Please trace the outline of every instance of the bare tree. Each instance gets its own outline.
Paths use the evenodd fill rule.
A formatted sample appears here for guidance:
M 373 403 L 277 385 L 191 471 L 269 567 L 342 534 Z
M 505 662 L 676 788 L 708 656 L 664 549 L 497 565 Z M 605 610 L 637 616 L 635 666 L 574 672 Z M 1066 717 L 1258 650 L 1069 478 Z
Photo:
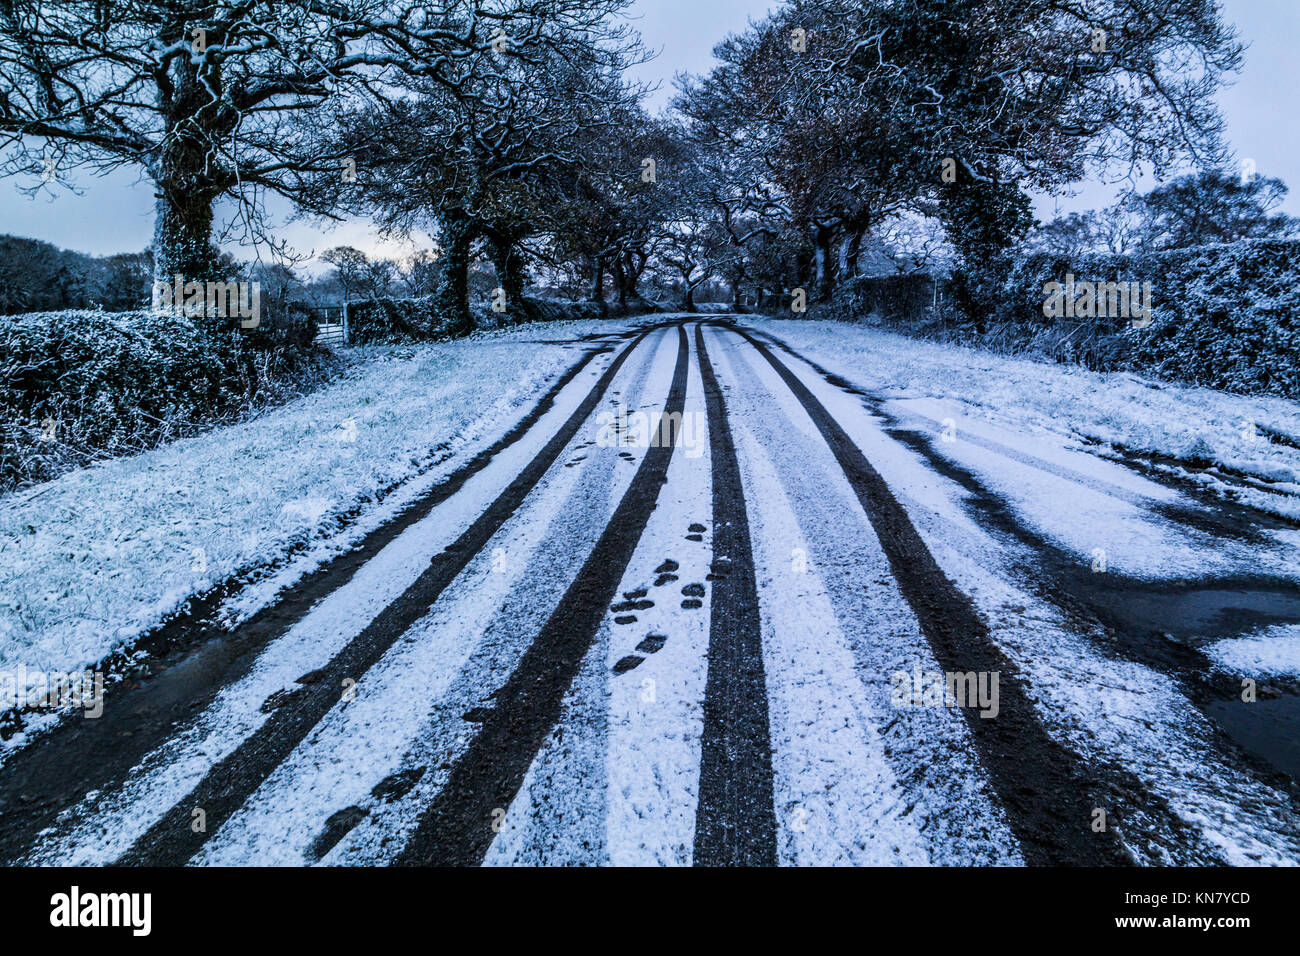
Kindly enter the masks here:
M 468 302 L 468 269 L 477 243 L 483 243 L 506 293 L 508 311 L 517 317 L 528 314 L 524 300 L 524 240 L 544 229 L 565 197 L 564 186 L 586 159 L 581 150 L 585 131 L 615 122 L 620 107 L 635 95 L 622 78 L 623 69 L 640 55 L 639 43 L 626 25 L 613 22 L 629 0 L 535 0 L 516 20 L 531 43 L 517 44 L 513 31 L 501 36 L 494 50 L 458 61 L 439 82 L 419 83 L 413 96 L 345 116 L 338 135 L 339 148 L 354 151 L 360 168 L 357 189 L 351 191 L 328 181 L 323 184 L 342 208 L 374 215 L 383 228 L 403 233 L 425 228 L 438 235 L 442 266 L 437 305 L 454 335 L 473 328 Z
M 101 171 L 123 166 L 142 167 L 156 189 L 155 275 L 205 278 L 218 266 L 213 247 L 214 203 L 223 196 L 235 199 L 246 238 L 257 238 L 261 197 L 269 191 L 310 206 L 314 193 L 305 186 L 314 174 L 349 175 L 349 155 L 321 149 L 317 130 L 330 124 L 335 113 L 359 99 L 378 101 L 417 76 L 453 88 L 457 63 L 492 51 L 499 32 L 509 24 L 516 47 L 536 43 L 552 4 L 547 0 L 212 0 L 194 5 L 161 0 L 4 0 L 0 5 L 0 147 L 8 147 L 3 173 L 25 172 L 41 178 L 36 188 L 65 179 L 76 166 Z
M 1277 211 L 1289 190 L 1281 179 L 1261 176 L 1243 176 L 1230 172 L 1208 170 L 1199 174 L 1184 176 L 1151 191 L 1143 197 L 1139 206 L 1142 216 L 1141 243 L 1153 249 L 1175 249 L 1215 243 L 1227 243 L 1249 238 L 1288 237 L 1296 232 L 1296 219 Z
M 1213 98 L 1224 73 L 1238 69 L 1242 48 L 1212 0 L 1096 0 L 1084 4 L 1056 0 L 792 0 L 714 50 L 721 64 L 705 78 L 687 84 L 679 104 L 699 135 L 708 134 L 719 148 L 742 156 L 751 189 L 786 209 L 787 222 L 812 246 L 815 288 L 824 299 L 870 229 L 899 212 L 935 203 L 960 255 L 976 261 L 992 247 L 1017 239 L 1031 220 L 1020 188 L 1060 189 L 1098 168 L 1147 165 L 1159 175 L 1185 160 L 1209 165 L 1223 159 L 1222 121 Z
M 351 302 L 354 294 L 360 291 L 365 285 L 370 263 L 368 256 L 362 251 L 349 246 L 339 246 L 331 249 L 322 254 L 321 259 L 334 267 L 336 280 L 342 292 L 345 303 Z

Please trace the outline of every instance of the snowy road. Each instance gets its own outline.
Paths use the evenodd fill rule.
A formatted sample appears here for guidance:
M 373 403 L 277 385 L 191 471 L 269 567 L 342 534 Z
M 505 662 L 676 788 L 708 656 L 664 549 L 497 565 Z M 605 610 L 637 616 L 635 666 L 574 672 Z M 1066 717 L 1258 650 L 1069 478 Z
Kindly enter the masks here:
M 205 620 L 147 678 L 113 689 L 98 720 L 68 720 L 0 765 L 0 860 L 36 864 L 696 864 L 1300 864 L 1300 725 L 1294 681 L 1230 659 L 1222 643 L 1300 624 L 1296 528 L 1132 467 L 986 422 L 957 420 L 936 404 L 880 395 L 831 373 L 760 328 L 698 317 L 672 320 L 599 339 L 515 427 L 413 501 L 397 517 L 219 640 Z

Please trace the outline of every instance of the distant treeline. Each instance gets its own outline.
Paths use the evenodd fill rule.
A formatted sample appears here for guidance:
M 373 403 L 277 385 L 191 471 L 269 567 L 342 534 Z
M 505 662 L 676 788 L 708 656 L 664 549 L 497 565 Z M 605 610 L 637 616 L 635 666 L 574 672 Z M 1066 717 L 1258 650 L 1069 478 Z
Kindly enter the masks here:
M 0 315 L 79 309 L 101 308 L 107 311 L 123 311 L 143 307 L 149 300 L 154 259 L 150 250 L 99 257 L 59 248 L 48 242 L 9 235 L 0 235 Z

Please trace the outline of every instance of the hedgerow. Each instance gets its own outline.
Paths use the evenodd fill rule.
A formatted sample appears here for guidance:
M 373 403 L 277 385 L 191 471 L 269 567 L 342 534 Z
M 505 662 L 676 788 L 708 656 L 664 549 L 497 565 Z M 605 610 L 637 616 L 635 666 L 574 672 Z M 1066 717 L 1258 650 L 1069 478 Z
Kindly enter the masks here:
M 216 328 L 188 318 L 142 311 L 120 313 L 75 310 L 0 317 L 0 490 L 38 482 L 92 461 L 140 451 L 226 421 L 310 387 L 329 375 L 338 362 L 325 350 L 301 344 L 302 330 Z
M 930 277 L 863 277 L 842 284 L 823 314 L 854 320 L 880 322 L 907 333 L 1106 370 L 1128 370 L 1175 381 L 1244 394 L 1271 394 L 1300 399 L 1300 240 L 1252 239 L 1230 244 L 1139 255 L 1089 253 L 1072 257 L 1039 252 L 998 258 L 958 273 L 941 283 L 937 297 Z M 1153 305 L 1150 324 L 1119 316 L 1065 318 L 1044 316 L 1045 285 L 1066 280 L 1067 275 L 1089 282 L 1151 283 Z

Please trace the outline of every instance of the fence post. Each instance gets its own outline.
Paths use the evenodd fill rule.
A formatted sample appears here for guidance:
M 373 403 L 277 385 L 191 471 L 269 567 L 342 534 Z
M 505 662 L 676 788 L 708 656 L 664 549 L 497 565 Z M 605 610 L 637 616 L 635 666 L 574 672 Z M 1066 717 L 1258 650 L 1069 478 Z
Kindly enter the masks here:
M 345 346 L 349 344 L 349 329 L 348 306 L 346 298 L 343 304 L 343 316 L 342 320 L 343 330 L 343 343 Z

